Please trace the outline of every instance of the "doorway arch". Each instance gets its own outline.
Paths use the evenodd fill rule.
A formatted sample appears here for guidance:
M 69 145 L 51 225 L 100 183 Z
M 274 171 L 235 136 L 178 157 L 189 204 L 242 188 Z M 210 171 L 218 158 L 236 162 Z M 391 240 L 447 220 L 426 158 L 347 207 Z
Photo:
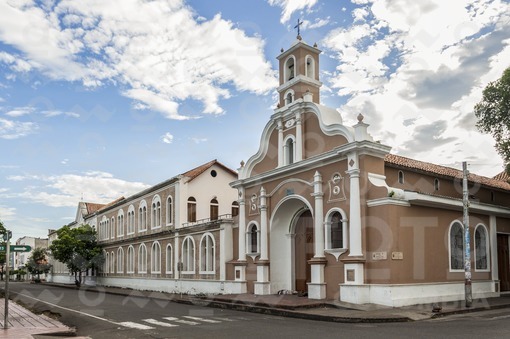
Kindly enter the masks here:
M 298 263 L 299 264 L 298 274 L 302 273 L 299 270 L 306 269 L 307 263 L 301 262 L 305 259 L 300 258 L 296 264 L 296 225 L 300 229 L 302 228 L 300 220 L 307 219 L 311 221 L 313 234 L 313 212 L 309 203 L 302 196 L 292 195 L 286 197 L 279 202 L 275 208 L 270 220 L 270 291 L 274 294 L 281 290 L 296 290 L 296 268 Z

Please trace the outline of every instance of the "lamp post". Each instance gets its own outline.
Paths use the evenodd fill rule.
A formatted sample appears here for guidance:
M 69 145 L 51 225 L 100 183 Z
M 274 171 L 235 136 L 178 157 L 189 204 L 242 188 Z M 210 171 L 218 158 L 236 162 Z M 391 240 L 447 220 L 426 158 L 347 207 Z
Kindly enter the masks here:
M 467 163 L 463 161 L 463 214 L 464 236 L 464 258 L 465 280 L 465 303 L 466 307 L 471 307 L 472 303 L 472 296 L 471 273 L 471 265 L 470 244 L 469 221 L 469 211 L 468 213 L 469 205 L 468 175 Z

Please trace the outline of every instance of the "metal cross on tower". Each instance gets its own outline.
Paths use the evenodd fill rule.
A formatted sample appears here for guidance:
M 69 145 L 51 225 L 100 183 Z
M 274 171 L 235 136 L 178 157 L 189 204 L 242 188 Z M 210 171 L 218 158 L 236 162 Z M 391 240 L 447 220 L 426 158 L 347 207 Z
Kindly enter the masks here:
M 297 28 L 297 34 L 299 38 L 300 35 L 300 26 L 304 23 L 301 21 L 300 20 L 298 17 L 298 21 L 297 25 L 293 28 Z

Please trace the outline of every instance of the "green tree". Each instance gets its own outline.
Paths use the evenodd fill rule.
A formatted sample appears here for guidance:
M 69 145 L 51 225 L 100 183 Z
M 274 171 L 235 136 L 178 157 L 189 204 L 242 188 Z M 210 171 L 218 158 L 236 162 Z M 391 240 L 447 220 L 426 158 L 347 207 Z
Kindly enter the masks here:
M 28 259 L 26 265 L 27 271 L 34 275 L 37 275 L 36 282 L 40 282 L 40 273 L 48 273 L 50 270 L 52 265 L 48 263 L 47 256 L 47 249 L 43 248 L 35 248 L 32 253 L 32 254 Z
M 496 142 L 495 148 L 502 157 L 505 163 L 507 172 L 510 172 L 510 82 L 510 67 L 503 72 L 502 77 L 494 82 L 490 82 L 483 91 L 483 96 L 481 101 L 475 105 L 474 109 L 477 119 L 477 126 L 479 130 L 485 133 L 490 133 L 494 138 Z
M 58 239 L 53 241 L 49 248 L 53 258 L 65 264 L 70 271 L 74 275 L 77 286 L 80 286 L 82 282 L 82 274 L 89 269 L 96 269 L 101 266 L 104 260 L 101 248 L 97 243 L 96 231 L 89 225 L 83 225 L 76 228 L 72 228 L 66 225 L 59 229 L 57 232 Z

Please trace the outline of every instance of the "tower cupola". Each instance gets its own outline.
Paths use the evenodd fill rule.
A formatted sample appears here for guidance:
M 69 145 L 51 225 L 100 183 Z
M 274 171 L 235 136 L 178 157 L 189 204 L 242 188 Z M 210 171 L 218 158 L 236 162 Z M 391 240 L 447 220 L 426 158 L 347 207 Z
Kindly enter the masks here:
M 319 55 L 321 52 L 317 47 L 317 45 L 311 46 L 304 42 L 298 33 L 296 42 L 285 52 L 282 48 L 282 52 L 277 58 L 279 61 L 279 86 L 277 90 L 279 94 L 279 108 L 291 103 L 298 99 L 311 96 L 311 101 L 318 104 L 320 103 L 319 90 L 322 84 L 319 80 Z

